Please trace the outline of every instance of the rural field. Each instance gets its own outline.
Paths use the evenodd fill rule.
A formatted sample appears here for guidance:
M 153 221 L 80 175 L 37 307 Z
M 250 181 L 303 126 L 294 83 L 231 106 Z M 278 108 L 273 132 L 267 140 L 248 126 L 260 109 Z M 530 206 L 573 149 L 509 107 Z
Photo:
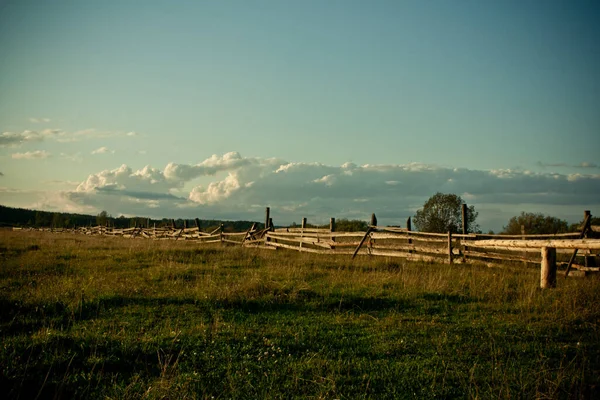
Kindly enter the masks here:
M 596 276 L 565 279 L 560 273 L 556 289 L 540 290 L 540 269 L 519 264 L 496 267 L 408 262 L 398 259 L 319 255 L 174 241 L 160 241 L 35 232 L 0 231 L 0 385 L 5 398 L 147 398 L 151 399 L 358 398 L 513 398 L 600 398 L 600 279 Z

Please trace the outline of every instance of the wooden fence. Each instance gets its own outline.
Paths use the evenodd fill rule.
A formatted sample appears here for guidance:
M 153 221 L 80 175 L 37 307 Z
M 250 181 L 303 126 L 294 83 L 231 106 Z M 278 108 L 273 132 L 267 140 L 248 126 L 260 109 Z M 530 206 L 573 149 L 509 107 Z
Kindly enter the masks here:
M 542 286 L 551 287 L 555 286 L 557 266 L 563 265 L 566 277 L 575 269 L 579 275 L 599 271 L 596 259 L 600 252 L 600 227 L 590 225 L 591 215 L 587 210 L 580 232 L 549 235 L 508 235 L 436 233 L 416 232 L 411 230 L 410 217 L 406 228 L 378 226 L 374 213 L 367 231 L 360 232 L 336 232 L 335 218 L 331 219 L 329 228 L 309 228 L 304 217 L 300 228 L 274 228 L 267 207 L 265 221 L 266 229 L 256 229 L 254 225 L 245 232 L 224 233 L 222 225 L 211 232 L 202 232 L 199 227 L 189 228 L 162 227 L 117 229 L 101 226 L 72 229 L 54 229 L 53 232 L 72 232 L 89 235 L 119 236 L 129 238 L 141 238 L 159 240 L 184 240 L 199 243 L 225 243 L 233 245 L 260 247 L 270 249 L 285 249 L 320 254 L 360 255 L 394 257 L 416 260 L 453 263 L 493 262 L 511 262 L 542 265 Z

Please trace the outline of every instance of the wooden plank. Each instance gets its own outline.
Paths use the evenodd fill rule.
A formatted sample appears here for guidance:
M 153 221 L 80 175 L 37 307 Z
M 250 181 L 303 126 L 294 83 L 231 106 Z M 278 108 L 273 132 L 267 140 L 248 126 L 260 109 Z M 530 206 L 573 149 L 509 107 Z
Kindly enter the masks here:
M 266 242 L 262 239 L 257 239 L 259 240 L 246 240 L 244 243 L 244 245 L 248 244 L 249 245 L 254 245 L 263 244 Z
M 339 232 L 320 234 L 302 234 L 296 233 L 280 232 L 277 231 L 273 232 L 269 232 L 268 235 L 274 238 L 278 237 L 282 238 L 286 237 L 309 238 L 323 240 L 329 240 L 333 238 L 361 238 L 364 234 L 364 232 L 355 232 L 351 233 L 345 232 Z
M 219 243 L 222 241 L 219 239 L 215 240 L 210 240 L 198 241 L 199 244 L 217 243 Z
M 425 247 L 407 244 L 405 245 L 383 245 L 375 243 L 372 246 L 373 249 L 385 250 L 406 251 L 404 252 L 429 253 L 434 254 L 447 255 L 448 251 L 447 247 L 441 247 L 437 248 L 431 247 Z M 453 248 L 453 254 L 460 255 L 460 250 L 457 248 Z
M 272 239 L 283 241 L 299 243 L 314 245 L 314 246 L 326 248 L 328 249 L 331 248 L 332 242 L 327 241 L 317 242 L 314 241 L 309 238 L 296 237 L 290 238 L 292 237 L 278 237 L 277 235 L 269 234 L 268 237 Z
M 375 249 L 371 249 L 370 255 L 379 256 L 393 257 L 397 257 L 420 261 L 424 261 L 443 262 L 442 258 L 430 256 L 419 254 L 402 252 L 390 251 L 384 251 Z
M 218 238 L 219 240 L 221 236 L 217 234 L 213 234 L 215 235 L 203 236 L 198 236 L 197 238 L 199 242 L 207 242 L 208 240 Z
M 334 250 L 330 249 L 326 250 L 315 249 L 304 247 L 293 246 L 280 243 L 272 242 L 265 242 L 266 247 L 272 247 L 283 248 L 301 252 L 305 252 L 319 254 L 342 255 L 349 255 L 353 252 L 346 250 Z
M 330 233 L 329 229 L 325 228 L 285 228 L 281 230 L 285 231 L 283 232 L 296 233 Z
M 513 235 L 491 234 L 472 234 L 472 236 L 478 239 L 484 238 L 505 240 L 507 239 L 538 238 L 542 239 L 549 238 L 547 239 L 558 238 L 579 238 L 579 231 L 574 233 L 549 234 L 537 234 Z
M 243 244 L 242 243 L 241 241 L 237 241 L 226 239 L 222 239 L 222 242 L 234 244 L 239 245 Z
M 268 242 L 268 240 L 265 244 L 265 245 L 274 247 L 283 248 L 289 249 L 297 251 L 314 253 L 321 254 L 328 254 L 331 252 L 327 250 L 322 250 L 314 249 L 303 247 L 303 248 L 296 246 L 273 242 Z
M 269 237 L 300 237 L 302 236 L 298 233 L 284 232 L 277 231 L 273 232 L 268 232 Z M 301 235 L 305 237 L 318 238 L 327 238 L 329 237 L 329 233 L 325 234 L 307 234 Z
M 600 225 L 591 225 L 590 228 L 591 231 L 594 232 L 600 232 Z
M 539 253 L 540 248 L 534 247 L 530 248 L 522 247 L 498 246 L 491 247 L 489 246 L 478 246 L 476 242 L 462 242 L 462 244 L 468 251 L 472 249 L 485 251 L 486 250 L 503 250 L 505 251 L 516 252 Z M 566 249 L 557 249 L 557 253 L 562 254 L 571 254 L 574 250 Z
M 391 227 L 385 226 L 387 227 L 376 227 L 377 230 L 389 232 L 406 233 L 409 231 L 407 228 L 395 227 Z
M 535 260 L 521 257 L 517 255 L 513 255 L 497 253 L 489 252 L 483 252 L 465 251 L 464 254 L 469 258 L 475 258 L 494 259 L 496 260 L 507 261 L 524 262 L 538 264 L 540 259 Z M 540 253 L 537 250 L 536 253 Z
M 595 250 L 600 249 L 600 239 L 564 239 L 562 240 L 558 239 L 556 240 L 482 240 L 476 242 L 476 246 L 480 247 L 495 248 L 499 247 L 522 248 L 535 248 L 550 247 L 566 249 L 584 249 Z

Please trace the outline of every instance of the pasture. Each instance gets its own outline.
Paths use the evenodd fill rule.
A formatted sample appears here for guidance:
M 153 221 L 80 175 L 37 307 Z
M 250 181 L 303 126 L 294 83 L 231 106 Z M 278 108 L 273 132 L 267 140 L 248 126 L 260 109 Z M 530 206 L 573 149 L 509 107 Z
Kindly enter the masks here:
M 600 280 L 597 276 L 565 279 L 559 274 L 557 289 L 540 289 L 540 267 L 523 267 L 522 263 L 493 268 L 482 265 L 452 265 L 360 256 L 353 260 L 348 256 L 311 254 L 179 241 L 159 241 L 83 235 L 1 231 L 0 236 L 0 384 L 8 398 L 187 398 L 191 399 L 276 398 L 598 398 L 600 394 Z

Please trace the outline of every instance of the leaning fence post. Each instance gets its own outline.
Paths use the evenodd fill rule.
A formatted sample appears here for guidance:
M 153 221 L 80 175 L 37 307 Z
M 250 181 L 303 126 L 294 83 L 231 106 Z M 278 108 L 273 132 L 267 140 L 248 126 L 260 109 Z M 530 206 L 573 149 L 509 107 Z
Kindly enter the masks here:
M 448 231 L 448 260 L 449 264 L 452 264 L 453 262 L 452 243 L 452 231 Z
M 584 238 L 587 238 L 589 236 L 588 232 L 590 231 L 591 225 L 591 211 L 589 210 L 585 210 L 584 213 L 584 221 L 587 221 L 585 226 L 584 227 Z M 588 249 L 585 256 L 584 257 L 584 266 L 588 268 L 592 268 L 591 267 L 595 268 L 596 266 L 595 258 L 594 256 L 590 256 L 590 252 Z
M 581 234 L 580 232 L 579 239 L 585 238 L 588 229 L 590 226 L 591 214 L 589 210 L 585 210 L 584 213 L 584 219 Z M 565 273 L 565 277 L 567 277 L 568 276 L 578 251 L 578 249 L 574 249 L 574 250 L 569 262 L 568 261 L 567 267 Z
M 557 270 L 556 259 L 556 248 L 550 247 L 543 247 L 541 253 L 542 253 L 541 270 L 541 275 L 540 288 L 556 288 L 556 275 Z

